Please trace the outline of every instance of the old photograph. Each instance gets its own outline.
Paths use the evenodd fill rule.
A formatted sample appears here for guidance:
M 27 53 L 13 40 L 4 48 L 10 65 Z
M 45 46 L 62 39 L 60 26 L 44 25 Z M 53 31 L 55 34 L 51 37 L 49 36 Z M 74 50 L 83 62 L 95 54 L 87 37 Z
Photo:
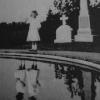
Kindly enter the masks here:
M 100 0 L 0 0 L 0 100 L 100 100 L 100 41 Z

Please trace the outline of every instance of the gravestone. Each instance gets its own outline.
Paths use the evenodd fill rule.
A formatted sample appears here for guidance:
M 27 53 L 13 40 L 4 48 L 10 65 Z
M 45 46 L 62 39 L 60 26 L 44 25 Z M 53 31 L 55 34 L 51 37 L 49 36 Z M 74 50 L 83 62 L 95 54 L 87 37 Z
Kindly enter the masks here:
M 57 43 L 64 43 L 71 42 L 72 41 L 71 37 L 71 33 L 72 29 L 69 25 L 66 25 L 66 20 L 69 18 L 64 15 L 61 15 L 63 16 L 59 19 L 62 20 L 62 25 L 59 27 L 58 28 L 56 31 L 56 38 L 54 42 Z
M 93 42 L 93 37 L 91 33 L 90 25 L 90 21 L 89 17 L 88 10 L 87 0 L 80 0 L 80 9 L 79 22 L 79 28 L 78 33 L 75 37 L 75 41 L 82 42 Z

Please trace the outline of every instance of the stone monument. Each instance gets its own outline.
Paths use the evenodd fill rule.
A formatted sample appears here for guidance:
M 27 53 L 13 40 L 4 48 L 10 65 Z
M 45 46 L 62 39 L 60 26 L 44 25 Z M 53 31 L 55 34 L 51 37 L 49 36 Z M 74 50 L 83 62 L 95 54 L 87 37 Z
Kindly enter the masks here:
M 75 37 L 75 41 L 80 42 L 93 42 L 93 35 L 91 33 L 90 25 L 90 21 L 89 17 L 88 10 L 87 0 L 80 0 L 80 9 L 79 22 L 79 28 L 78 33 Z
M 72 41 L 71 37 L 71 33 L 72 29 L 69 25 L 66 25 L 66 20 L 68 20 L 68 16 L 67 18 L 65 15 L 61 15 L 63 16 L 59 19 L 62 20 L 62 25 L 59 27 L 58 28 L 56 31 L 56 38 L 54 42 L 57 43 L 64 43 L 71 42 Z

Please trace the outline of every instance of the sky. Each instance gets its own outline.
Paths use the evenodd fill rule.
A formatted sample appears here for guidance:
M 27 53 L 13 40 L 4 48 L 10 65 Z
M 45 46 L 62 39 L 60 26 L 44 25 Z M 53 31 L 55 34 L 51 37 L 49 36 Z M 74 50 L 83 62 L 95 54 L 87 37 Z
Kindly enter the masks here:
M 12 21 L 16 20 L 14 21 L 23 20 L 26 16 L 27 18 L 28 13 L 32 10 L 30 9 L 33 9 L 35 5 L 34 0 L 0 0 L 0 22 L 5 21 L 9 22 Z
M 9 22 L 7 23 L 14 21 L 16 22 L 19 21 L 17 22 L 21 21 L 25 21 L 29 16 L 32 10 L 35 10 L 33 9 L 37 8 L 39 13 L 41 14 L 39 15 L 42 15 L 42 18 L 46 16 L 43 16 L 44 15 L 46 15 L 48 10 L 49 6 L 53 4 L 51 3 L 55 0 L 0 0 L 0 22 Z M 92 1 L 91 2 L 93 6 L 95 3 L 96 2 L 92 2 L 93 1 L 95 0 L 90 0 Z M 86 0 L 82 0 L 83 2 Z M 97 1 L 100 2 L 100 0 Z
M 0 0 L 0 22 L 8 22 L 8 23 L 13 21 L 17 22 L 15 21 L 24 21 L 25 19 L 26 18 L 31 14 L 29 13 L 37 7 L 40 11 L 41 12 L 43 13 L 44 9 L 46 10 L 47 8 L 44 7 L 47 6 L 47 3 L 53 1 L 51 0 L 35 0 L 37 1 L 33 0 Z

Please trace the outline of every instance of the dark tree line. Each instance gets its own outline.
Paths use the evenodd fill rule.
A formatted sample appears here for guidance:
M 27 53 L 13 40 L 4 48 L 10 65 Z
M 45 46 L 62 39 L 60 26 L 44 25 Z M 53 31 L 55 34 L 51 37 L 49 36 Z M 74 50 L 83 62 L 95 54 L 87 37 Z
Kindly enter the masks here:
M 100 40 L 100 35 L 99 31 L 100 33 L 100 27 L 99 29 L 100 23 L 100 11 L 99 7 L 100 9 L 100 4 L 99 2 L 96 6 L 92 7 L 94 6 L 90 6 L 90 0 L 88 0 L 88 6 L 89 10 L 90 20 L 92 31 L 93 35 L 95 35 L 99 37 Z
M 13 47 L 19 45 L 23 45 L 21 44 L 25 43 L 28 30 L 28 27 L 29 25 L 22 22 L 17 23 L 13 22 L 14 23 L 8 23 L 10 24 L 4 23 L 0 23 L 0 45 L 1 49 L 2 47 L 6 48 L 4 47 L 10 47 L 8 48 Z

